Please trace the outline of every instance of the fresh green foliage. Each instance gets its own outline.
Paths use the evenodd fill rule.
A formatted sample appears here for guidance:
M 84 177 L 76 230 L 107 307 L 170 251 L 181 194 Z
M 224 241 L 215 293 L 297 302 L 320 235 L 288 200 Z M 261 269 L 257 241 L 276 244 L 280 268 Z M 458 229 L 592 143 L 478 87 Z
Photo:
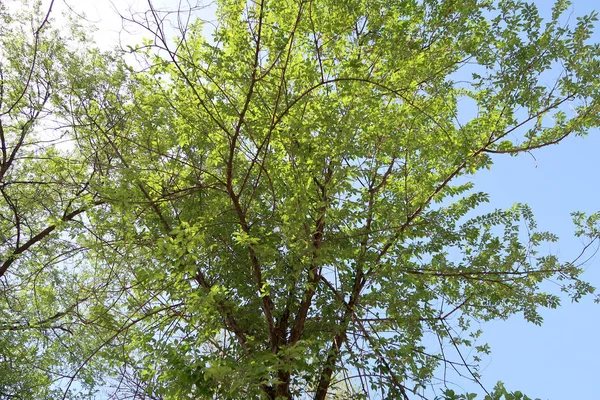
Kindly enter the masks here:
M 568 2 L 558 0 L 548 21 L 542 20 L 534 6 L 520 1 L 360 0 L 218 0 L 214 30 L 191 15 L 176 39 L 169 35 L 169 14 L 151 7 L 139 23 L 154 35 L 134 50 L 137 64 L 126 64 L 123 56 L 69 43 L 40 23 L 34 33 L 2 31 L 2 194 L 0 230 L 5 286 L 0 305 L 3 320 L 15 321 L 0 327 L 0 390 L 27 398 L 27 390 L 55 390 L 74 396 L 107 389 L 116 398 L 322 399 L 407 398 L 429 395 L 440 367 L 452 366 L 478 383 L 477 362 L 490 351 L 470 324 L 519 314 L 540 325 L 539 307 L 557 308 L 561 297 L 543 290 L 544 279 L 559 279 L 566 294 L 576 301 L 593 291 L 576 264 L 539 251 L 558 237 L 537 230 L 531 210 L 523 204 L 482 214 L 477 208 L 489 199 L 468 181 L 477 170 L 493 167 L 492 156 L 532 151 L 600 126 L 600 47 L 589 42 L 595 15 L 580 18 L 572 28 L 562 22 Z M 33 126 L 50 131 L 41 118 L 58 122 L 70 145 L 36 145 Z M 576 214 L 576 233 L 590 243 L 598 239 L 598 215 Z M 519 392 L 508 393 L 500 383 L 485 399 L 529 399 Z M 27 372 L 14 382 L 1 373 L 7 362 L 16 362 Z M 444 399 L 473 399 L 474 395 L 445 390 Z M 433 338 L 452 354 L 427 344 Z

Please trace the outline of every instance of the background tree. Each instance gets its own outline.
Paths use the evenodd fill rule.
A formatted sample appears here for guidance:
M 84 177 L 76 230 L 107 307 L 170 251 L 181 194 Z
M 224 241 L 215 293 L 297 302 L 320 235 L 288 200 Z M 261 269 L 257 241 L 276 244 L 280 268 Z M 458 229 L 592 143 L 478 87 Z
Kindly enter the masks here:
M 76 329 L 86 323 L 84 304 L 100 287 L 93 271 L 86 268 L 85 253 L 90 250 L 73 239 L 87 232 L 82 219 L 89 208 L 103 204 L 90 184 L 104 172 L 95 160 L 96 151 L 89 151 L 79 143 L 84 140 L 73 123 L 75 100 L 83 98 L 102 101 L 102 91 L 90 79 L 84 80 L 83 70 L 91 77 L 95 68 L 104 73 L 95 75 L 98 82 L 110 72 L 114 82 L 119 77 L 108 68 L 111 59 L 97 51 L 81 48 L 89 41 L 75 23 L 59 29 L 53 25 L 52 2 L 44 9 L 39 2 L 2 2 L 0 8 L 0 236 L 0 399 L 56 399 L 64 394 L 58 382 L 71 374 L 79 364 L 81 353 L 90 353 L 86 348 L 88 339 Z M 89 369 L 78 374 L 79 389 L 90 387 L 98 383 Z

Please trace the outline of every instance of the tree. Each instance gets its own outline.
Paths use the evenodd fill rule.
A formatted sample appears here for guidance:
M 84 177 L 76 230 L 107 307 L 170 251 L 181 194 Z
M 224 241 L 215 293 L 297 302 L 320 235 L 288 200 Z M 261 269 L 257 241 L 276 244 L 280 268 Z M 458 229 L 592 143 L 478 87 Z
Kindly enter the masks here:
M 600 48 L 588 42 L 596 15 L 582 17 L 572 28 L 560 22 L 568 2 L 558 1 L 545 25 L 534 6 L 518 1 L 439 1 L 225 0 L 217 2 L 217 24 L 207 38 L 201 19 L 180 9 L 170 12 L 153 8 L 128 20 L 146 28 L 152 37 L 133 52 L 146 63 L 139 71 L 110 56 L 91 51 L 67 72 L 68 89 L 56 96 L 56 112 L 66 121 L 85 180 L 85 201 L 69 221 L 79 228 L 68 243 L 83 250 L 72 273 L 85 296 L 70 294 L 65 312 L 55 319 L 67 323 L 70 334 L 55 339 L 41 332 L 50 343 L 65 342 L 72 369 L 58 386 L 68 394 L 74 381 L 87 372 L 87 383 L 112 387 L 112 398 L 404 398 L 425 396 L 439 366 L 450 366 L 478 381 L 477 356 L 469 360 L 462 353 L 480 333 L 469 326 L 472 320 L 504 319 L 517 312 L 533 323 L 541 323 L 538 307 L 557 307 L 561 298 L 539 289 L 546 277 L 563 281 L 563 290 L 576 300 L 594 289 L 581 279 L 578 264 L 537 252 L 542 243 L 558 240 L 553 234 L 537 231 L 531 210 L 524 204 L 480 215 L 476 210 L 488 197 L 475 191 L 467 178 L 482 168 L 492 168 L 492 154 L 516 154 L 558 143 L 569 135 L 584 135 L 599 124 Z M 598 215 L 575 214 L 577 234 L 596 242 Z M 456 349 L 453 357 L 424 345 L 427 334 Z M 521 398 L 500 386 L 489 398 Z M 59 251 L 60 235 L 44 242 L 48 252 Z M 179 29 L 179 38 L 170 36 L 169 17 Z M 444 398 L 471 398 L 447 390 Z M 56 272 L 64 262 L 47 267 Z
M 70 239 L 86 231 L 79 219 L 87 209 L 102 203 L 90 188 L 90 183 L 103 172 L 93 163 L 95 151 L 89 151 L 86 159 L 73 141 L 83 139 L 72 126 L 70 108 L 75 93 L 85 85 L 86 95 L 98 102 L 101 98 L 99 91 L 92 94 L 92 82 L 83 80 L 78 70 L 85 70 L 90 76 L 94 67 L 100 67 L 107 57 L 95 51 L 82 51 L 81 46 L 88 43 L 82 30 L 73 24 L 69 30 L 53 28 L 52 3 L 44 10 L 38 2 L 2 2 L 0 6 L 0 206 L 0 354 L 0 399 L 57 399 L 63 392 L 55 383 L 61 376 L 65 377 L 80 362 L 79 355 L 85 343 L 73 323 L 82 323 L 78 309 L 90 296 L 96 284 L 87 271 L 77 266 L 83 262 L 87 249 Z M 90 386 L 94 380 L 86 372 L 79 376 L 81 384 Z

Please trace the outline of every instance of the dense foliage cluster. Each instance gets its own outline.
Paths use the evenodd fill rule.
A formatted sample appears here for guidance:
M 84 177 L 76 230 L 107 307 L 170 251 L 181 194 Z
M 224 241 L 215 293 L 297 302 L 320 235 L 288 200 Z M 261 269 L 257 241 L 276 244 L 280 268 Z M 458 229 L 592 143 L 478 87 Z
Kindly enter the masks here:
M 81 27 L 58 28 L 51 12 L 36 5 L 25 11 L 0 6 L 0 398 L 37 399 L 75 398 L 148 399 L 252 399 L 473 398 L 449 389 L 439 371 L 452 368 L 478 383 L 477 363 L 489 347 L 475 342 L 480 333 L 471 322 L 504 319 L 519 312 L 532 323 L 541 323 L 538 307 L 557 307 L 560 297 L 539 288 L 546 278 L 560 281 L 564 292 L 576 300 L 594 289 L 580 278 L 578 262 L 539 252 L 540 245 L 558 239 L 550 233 L 537 231 L 530 208 L 521 204 L 488 213 L 477 212 L 488 195 L 475 191 L 468 178 L 482 168 L 492 168 L 492 155 L 529 152 L 600 126 L 600 47 L 589 40 L 595 15 L 581 17 L 571 26 L 562 19 L 569 3 L 559 0 L 544 21 L 534 6 L 517 0 L 218 0 L 214 24 L 204 23 L 196 7 L 168 11 L 152 7 L 127 19 L 145 29 L 149 38 L 138 47 L 105 53 L 94 48 Z M 590 244 L 598 239 L 597 215 L 574 214 L 578 234 Z M 525 399 L 498 386 L 488 399 Z M 440 348 L 427 344 L 434 337 Z

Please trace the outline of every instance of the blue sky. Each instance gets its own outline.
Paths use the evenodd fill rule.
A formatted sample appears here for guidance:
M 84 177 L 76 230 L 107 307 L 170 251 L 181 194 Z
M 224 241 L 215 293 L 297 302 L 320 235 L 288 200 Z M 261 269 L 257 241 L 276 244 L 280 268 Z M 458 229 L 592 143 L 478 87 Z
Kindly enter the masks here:
M 598 335 L 600 328 L 600 304 L 595 304 L 592 297 L 588 297 L 575 304 L 566 297 L 560 309 L 543 311 L 544 322 L 542 326 L 535 326 L 518 315 L 507 320 L 486 323 L 481 326 L 484 332 L 481 340 L 490 344 L 492 355 L 484 359 L 482 371 L 484 385 L 491 388 L 497 380 L 502 380 L 510 390 L 522 390 L 531 397 L 552 400 L 581 399 L 597 399 L 600 392 L 596 380 L 599 372 L 600 346 Z M 582 242 L 573 236 L 574 228 L 569 214 L 574 211 L 594 212 L 600 210 L 600 176 L 600 131 L 594 130 L 585 138 L 569 138 L 562 143 L 533 153 L 535 159 L 526 154 L 516 157 L 497 157 L 494 167 L 477 175 L 474 180 L 478 189 L 490 194 L 492 207 L 508 208 L 515 202 L 522 202 L 530 205 L 535 215 L 540 230 L 547 230 L 558 234 L 561 240 L 547 249 L 566 261 L 574 259 L 583 247 Z M 588 262 L 584 278 L 595 286 L 600 287 L 600 255 Z M 548 290 L 552 290 L 554 285 L 548 284 Z
M 519 315 L 508 320 L 486 323 L 481 326 L 484 332 L 482 341 L 491 344 L 492 355 L 484 359 L 482 370 L 484 387 L 491 388 L 497 380 L 502 380 L 509 390 L 521 390 L 531 397 L 545 400 L 600 399 L 598 383 L 600 355 L 600 304 L 595 304 L 591 296 L 573 304 L 567 297 L 559 309 L 542 311 L 544 322 L 541 327 L 528 323 Z M 565 261 L 575 258 L 584 244 L 573 235 L 574 228 L 569 214 L 574 211 L 600 212 L 600 130 L 592 130 L 586 138 L 572 137 L 555 146 L 539 150 L 530 155 L 496 157 L 494 167 L 489 171 L 481 171 L 474 179 L 477 189 L 489 193 L 492 207 L 505 208 L 516 202 L 529 203 L 534 213 L 540 230 L 547 230 L 557 234 L 561 240 L 548 249 Z M 595 8 L 600 10 L 600 3 L 583 0 L 574 0 L 570 8 L 573 12 L 572 22 L 580 15 L 588 13 Z M 600 289 L 600 255 L 587 264 L 584 278 Z M 542 12 L 550 9 L 551 1 L 536 0 Z M 600 43 L 600 34 L 595 33 L 593 40 Z M 548 290 L 555 285 L 548 284 Z
M 532 397 L 544 400 L 600 399 L 598 383 L 600 355 L 600 304 L 595 304 L 591 296 L 574 305 L 567 297 L 558 310 L 543 310 L 544 323 L 541 327 L 528 323 L 519 315 L 508 320 L 481 324 L 484 334 L 480 342 L 490 343 L 492 355 L 484 358 L 482 365 L 483 383 L 490 390 L 499 379 L 511 390 L 520 390 Z M 530 155 L 526 154 L 517 157 L 503 156 L 495 157 L 495 164 L 491 171 L 483 171 L 475 176 L 476 189 L 489 193 L 492 207 L 507 208 L 518 202 L 530 204 L 540 228 L 559 234 L 560 241 L 547 249 L 566 261 L 573 259 L 583 246 L 580 240 L 574 237 L 570 213 L 574 211 L 596 212 L 600 210 L 600 131 L 594 130 L 585 138 L 569 138 L 559 145 L 539 150 Z M 72 1 L 78 10 L 85 9 L 92 20 L 103 22 L 98 37 L 100 44 L 114 45 L 119 27 L 118 18 L 110 12 L 111 6 L 107 0 L 85 0 L 78 2 Z M 600 8 L 600 4 L 590 0 L 573 0 L 571 22 L 575 22 L 575 17 Z M 600 255 L 589 262 L 584 277 L 596 287 L 600 287 Z M 549 13 L 553 0 L 536 0 L 543 13 Z M 135 8 L 142 7 L 144 2 L 129 0 L 125 3 L 137 3 Z M 477 390 L 466 383 L 463 388 L 470 390 Z M 593 41 L 600 42 L 600 34 L 596 34 Z M 555 286 L 548 284 L 549 290 Z

